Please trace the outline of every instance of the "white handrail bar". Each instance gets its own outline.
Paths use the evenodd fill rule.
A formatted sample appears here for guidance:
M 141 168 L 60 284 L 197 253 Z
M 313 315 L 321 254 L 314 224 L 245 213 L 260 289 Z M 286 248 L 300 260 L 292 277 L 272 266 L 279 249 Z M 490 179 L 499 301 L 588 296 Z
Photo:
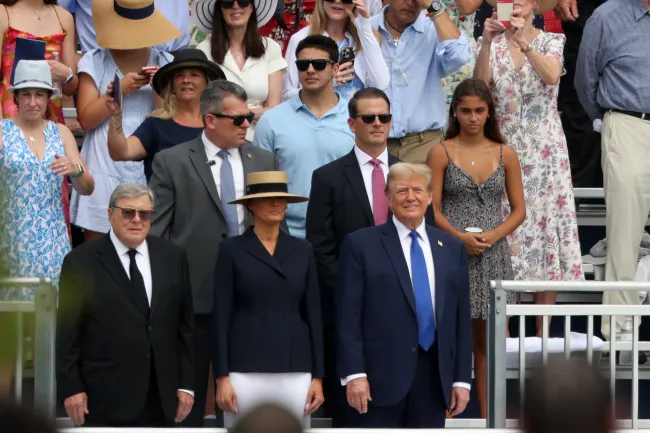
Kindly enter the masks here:
M 490 284 L 491 291 L 500 288 L 509 291 L 521 292 L 528 291 L 554 291 L 558 292 L 581 291 L 588 292 L 621 291 L 650 291 L 650 283 L 643 282 L 623 281 L 491 281 Z

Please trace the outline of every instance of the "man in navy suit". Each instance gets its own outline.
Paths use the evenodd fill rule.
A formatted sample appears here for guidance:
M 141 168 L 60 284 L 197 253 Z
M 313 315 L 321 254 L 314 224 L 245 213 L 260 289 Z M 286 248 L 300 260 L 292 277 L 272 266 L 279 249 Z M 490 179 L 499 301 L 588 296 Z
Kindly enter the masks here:
M 447 409 L 454 416 L 463 412 L 469 399 L 472 362 L 472 341 L 467 254 L 462 243 L 452 236 L 425 224 L 424 215 L 431 202 L 431 172 L 425 165 L 398 163 L 391 167 L 387 178 L 386 192 L 393 217 L 385 224 L 361 230 L 347 236 L 342 246 L 339 264 L 339 283 L 335 293 L 335 304 L 338 338 L 338 370 L 342 385 L 346 387 L 348 403 L 356 410 L 349 421 L 351 427 L 368 428 L 444 428 Z

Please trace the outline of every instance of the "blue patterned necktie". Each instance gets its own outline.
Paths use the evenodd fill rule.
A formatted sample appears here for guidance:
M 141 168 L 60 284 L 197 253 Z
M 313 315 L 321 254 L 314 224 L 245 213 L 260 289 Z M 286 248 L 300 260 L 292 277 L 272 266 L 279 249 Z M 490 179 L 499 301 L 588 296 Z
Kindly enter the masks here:
M 231 155 L 225 150 L 220 150 L 217 155 L 222 159 L 220 171 L 220 181 L 221 187 L 220 196 L 225 219 L 228 227 L 228 236 L 231 237 L 239 235 L 239 221 L 237 213 L 237 205 L 229 204 L 229 202 L 236 199 L 235 192 L 234 178 L 231 164 L 228 158 Z
M 411 245 L 411 268 L 418 322 L 419 336 L 419 344 L 426 352 L 432 346 L 435 340 L 435 334 L 434 313 L 429 281 L 424 254 L 418 240 L 419 235 L 417 231 L 411 231 L 410 236 L 412 240 Z

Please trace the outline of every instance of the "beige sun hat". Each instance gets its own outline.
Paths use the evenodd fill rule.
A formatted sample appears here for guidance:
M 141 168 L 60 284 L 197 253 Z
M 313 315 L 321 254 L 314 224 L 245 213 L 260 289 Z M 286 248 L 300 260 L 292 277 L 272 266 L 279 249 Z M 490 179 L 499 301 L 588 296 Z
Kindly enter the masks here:
M 246 195 L 230 202 L 230 204 L 243 204 L 250 199 L 263 198 L 286 198 L 289 203 L 296 203 L 308 201 L 307 197 L 300 196 L 288 193 L 288 180 L 287 173 L 282 171 L 266 171 L 264 172 L 254 172 L 247 175 Z
M 181 33 L 154 5 L 154 0 L 92 0 L 92 16 L 97 38 L 98 45 L 103 48 L 121 50 L 141 49 L 165 43 L 180 37 Z
M 534 12 L 535 15 L 541 15 L 555 8 L 559 0 L 540 0 L 538 9 L 537 7 Z M 492 7 L 496 7 L 497 1 L 495 0 L 486 0 Z

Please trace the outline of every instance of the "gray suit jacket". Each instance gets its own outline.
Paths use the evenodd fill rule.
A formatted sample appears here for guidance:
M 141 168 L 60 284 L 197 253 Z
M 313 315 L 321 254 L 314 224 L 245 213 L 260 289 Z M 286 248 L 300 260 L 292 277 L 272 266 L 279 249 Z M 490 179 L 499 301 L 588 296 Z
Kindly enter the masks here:
M 221 203 L 210 167 L 206 162 L 207 158 L 201 136 L 195 140 L 175 146 L 157 153 L 153 160 L 152 175 L 149 184 L 155 195 L 155 210 L 152 220 L 150 233 L 170 240 L 184 248 L 188 257 L 195 315 L 211 313 L 213 308 L 213 294 L 215 287 L 215 269 L 219 242 L 227 237 L 227 226 Z M 273 154 L 246 142 L 240 149 L 241 157 L 245 176 L 251 172 L 276 170 L 276 162 Z M 244 220 L 246 228 L 252 224 L 252 217 L 248 211 Z

